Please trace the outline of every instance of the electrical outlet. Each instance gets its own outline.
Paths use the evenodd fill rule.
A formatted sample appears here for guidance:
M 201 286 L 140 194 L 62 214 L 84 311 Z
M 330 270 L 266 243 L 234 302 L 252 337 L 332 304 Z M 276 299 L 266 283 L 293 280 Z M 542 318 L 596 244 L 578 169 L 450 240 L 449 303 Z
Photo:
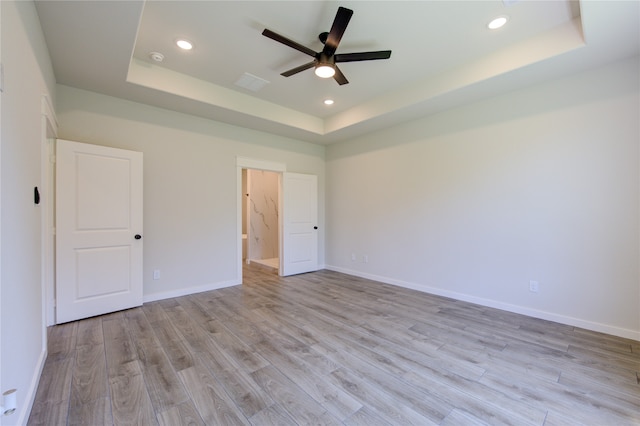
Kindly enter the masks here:
M 153 272 L 153 279 L 156 280 L 160 279 L 160 270 L 156 269 Z
M 0 402 L 2 405 L 0 408 L 0 416 L 7 416 L 13 414 L 16 410 L 17 404 L 17 400 L 16 396 L 17 392 L 17 389 L 12 389 L 2 393 L 2 398 Z
M 535 293 L 539 292 L 539 283 L 536 281 L 531 280 L 530 283 L 529 288 L 530 292 L 534 292 Z

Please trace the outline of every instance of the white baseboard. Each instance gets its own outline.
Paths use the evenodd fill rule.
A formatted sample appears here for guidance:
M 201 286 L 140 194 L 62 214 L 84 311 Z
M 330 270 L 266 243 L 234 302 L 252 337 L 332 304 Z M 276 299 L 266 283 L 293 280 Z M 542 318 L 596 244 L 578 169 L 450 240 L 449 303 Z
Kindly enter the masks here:
M 325 269 L 397 286 L 411 289 L 427 293 L 498 309 L 531 317 L 573 326 L 616 336 L 640 341 L 640 331 L 632 330 L 558 314 L 506 303 L 490 299 L 486 299 L 466 294 L 454 292 L 421 284 L 413 283 L 386 277 L 370 274 L 335 266 L 326 265 Z
M 241 279 L 235 279 L 226 281 L 198 286 L 189 287 L 171 291 L 155 293 L 143 295 L 143 303 L 145 303 L 189 295 L 233 286 L 242 284 Z M 318 266 L 318 270 L 327 269 L 324 264 Z
M 15 423 L 4 423 L 14 421 L 8 417 L 3 420 L 4 424 L 26 425 L 28 421 L 35 399 L 40 380 L 48 354 L 46 347 L 41 353 L 32 377 L 30 385 L 25 397 L 25 402 L 19 412 Z
M 241 281 L 235 279 L 232 280 L 184 288 L 171 291 L 148 294 L 143 296 L 143 303 L 146 303 L 155 301 L 184 296 L 197 293 L 220 289 L 241 284 Z

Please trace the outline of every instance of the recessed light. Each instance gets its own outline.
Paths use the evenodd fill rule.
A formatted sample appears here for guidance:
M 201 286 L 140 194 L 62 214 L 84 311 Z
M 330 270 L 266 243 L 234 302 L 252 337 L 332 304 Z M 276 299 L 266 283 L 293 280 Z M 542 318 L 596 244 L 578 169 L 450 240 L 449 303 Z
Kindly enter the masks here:
M 322 102 L 326 105 L 330 105 L 334 104 L 334 100 L 330 99 L 326 99 Z
M 500 28 L 505 25 L 508 20 L 508 16 L 504 15 L 502 15 L 497 17 L 488 23 L 487 27 L 492 30 Z
M 193 48 L 193 44 L 189 41 L 184 39 L 180 39 L 176 41 L 176 45 L 182 49 L 185 50 L 190 50 Z

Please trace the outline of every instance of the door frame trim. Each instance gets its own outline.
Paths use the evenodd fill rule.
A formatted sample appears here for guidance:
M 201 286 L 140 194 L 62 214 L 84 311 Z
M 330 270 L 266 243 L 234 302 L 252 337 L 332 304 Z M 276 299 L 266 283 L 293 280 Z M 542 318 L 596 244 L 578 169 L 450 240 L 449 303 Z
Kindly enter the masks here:
M 287 171 L 286 164 L 277 162 L 240 156 L 236 156 L 236 244 L 237 270 L 236 274 L 238 278 L 238 282 L 241 284 L 243 280 L 242 242 L 242 203 L 243 199 L 242 194 L 242 169 L 262 170 L 280 173 L 281 174 Z M 282 179 L 279 179 L 279 186 L 278 190 L 279 196 L 279 210 L 281 211 L 281 204 L 280 195 L 282 191 Z M 282 251 L 282 242 L 281 240 L 279 246 Z
M 41 268 L 43 316 L 43 342 L 46 348 L 46 327 L 50 326 L 55 324 L 55 190 L 54 186 L 55 166 L 55 142 L 58 131 L 58 124 L 51 101 L 47 95 L 43 93 L 41 103 L 41 185 L 40 190 L 42 203 L 41 208 Z

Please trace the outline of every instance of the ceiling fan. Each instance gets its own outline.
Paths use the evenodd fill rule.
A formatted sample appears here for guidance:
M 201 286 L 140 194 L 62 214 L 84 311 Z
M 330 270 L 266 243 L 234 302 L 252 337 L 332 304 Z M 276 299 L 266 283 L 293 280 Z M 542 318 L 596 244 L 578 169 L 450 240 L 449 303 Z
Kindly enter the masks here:
M 348 81 L 336 64 L 343 62 L 366 61 L 371 60 L 388 59 L 391 55 L 391 50 L 339 54 L 335 53 L 342 37 L 353 14 L 352 10 L 343 7 L 339 7 L 330 31 L 321 33 L 318 37 L 324 45 L 323 51 L 317 52 L 313 50 L 266 28 L 261 34 L 315 58 L 310 62 L 281 73 L 282 76 L 289 77 L 302 71 L 315 67 L 315 72 L 319 77 L 328 78 L 332 77 L 341 85 L 348 84 Z

